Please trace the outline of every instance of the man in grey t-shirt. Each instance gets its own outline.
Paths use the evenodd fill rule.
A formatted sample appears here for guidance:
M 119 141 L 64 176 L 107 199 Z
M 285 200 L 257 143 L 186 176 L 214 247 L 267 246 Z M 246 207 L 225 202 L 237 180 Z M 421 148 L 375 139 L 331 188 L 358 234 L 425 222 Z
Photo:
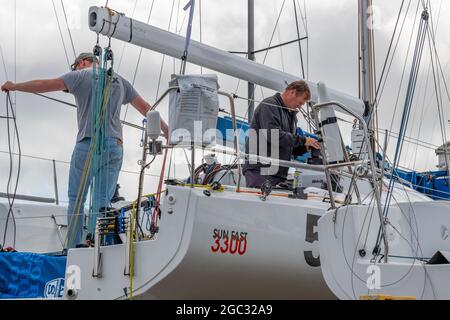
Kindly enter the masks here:
M 68 195 L 69 199 L 68 214 L 68 231 L 66 247 L 71 249 L 82 242 L 83 218 L 84 206 L 92 172 L 85 165 L 93 135 L 92 102 L 93 69 L 94 57 L 92 53 L 81 53 L 77 58 L 72 66 L 72 71 L 54 79 L 42 80 L 36 80 L 20 83 L 15 83 L 8 81 L 1 87 L 2 91 L 18 91 L 38 93 L 63 90 L 74 95 L 77 107 L 77 114 L 78 132 L 70 166 Z M 120 122 L 120 110 L 122 105 L 130 103 L 145 117 L 151 106 L 140 96 L 130 83 L 119 75 L 114 74 L 110 89 L 111 93 L 109 101 L 106 107 L 105 132 L 105 139 L 103 149 L 101 167 L 106 168 L 100 175 L 99 181 L 96 185 L 100 191 L 99 199 L 94 199 L 99 207 L 108 207 L 113 196 L 121 167 L 123 156 L 123 147 L 122 126 Z M 165 136 L 167 137 L 167 124 L 161 120 L 161 126 Z M 85 180 L 87 180 L 85 189 L 83 185 Z M 86 178 L 86 171 L 90 174 Z

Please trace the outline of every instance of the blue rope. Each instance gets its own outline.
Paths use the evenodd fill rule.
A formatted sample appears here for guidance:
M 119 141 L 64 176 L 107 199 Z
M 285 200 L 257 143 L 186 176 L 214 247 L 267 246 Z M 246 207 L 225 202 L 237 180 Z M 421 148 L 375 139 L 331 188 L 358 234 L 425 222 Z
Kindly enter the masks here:
M 103 193 L 107 192 L 108 182 L 108 176 L 102 184 L 102 178 L 104 174 L 108 169 L 108 165 L 104 166 L 105 161 L 105 157 L 109 157 L 109 147 L 105 143 L 107 135 L 106 129 L 107 115 L 107 109 L 111 96 L 111 88 L 109 87 L 108 97 L 105 97 L 105 90 L 111 83 L 111 79 L 113 75 L 111 63 L 111 74 L 108 76 L 108 56 L 110 48 L 109 47 L 100 52 L 100 66 L 97 73 L 97 69 L 94 62 L 93 82 L 92 117 L 92 138 L 91 142 L 93 151 L 91 167 L 90 204 L 88 227 L 88 231 L 93 234 L 95 231 L 95 227 L 101 204 L 100 199 Z M 101 189 L 102 185 L 107 188 L 105 190 Z

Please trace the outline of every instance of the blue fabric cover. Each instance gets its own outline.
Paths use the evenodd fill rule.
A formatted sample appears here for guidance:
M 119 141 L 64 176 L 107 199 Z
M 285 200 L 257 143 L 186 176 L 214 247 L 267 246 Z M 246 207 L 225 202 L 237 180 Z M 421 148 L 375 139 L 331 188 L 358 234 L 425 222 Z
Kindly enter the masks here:
M 66 256 L 53 256 L 41 254 L 12 252 L 0 252 L 0 299 L 27 298 L 62 298 L 64 290 L 64 283 L 66 264 Z

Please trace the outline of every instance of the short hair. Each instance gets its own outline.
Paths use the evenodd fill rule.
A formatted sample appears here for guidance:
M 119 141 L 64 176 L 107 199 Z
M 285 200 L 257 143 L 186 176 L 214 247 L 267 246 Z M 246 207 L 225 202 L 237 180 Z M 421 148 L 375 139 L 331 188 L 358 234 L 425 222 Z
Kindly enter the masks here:
M 307 97 L 307 101 L 311 99 L 311 94 L 310 89 L 307 83 L 303 80 L 299 80 L 293 82 L 287 86 L 286 91 L 289 90 L 294 90 L 298 93 L 303 94 L 301 93 L 306 93 Z

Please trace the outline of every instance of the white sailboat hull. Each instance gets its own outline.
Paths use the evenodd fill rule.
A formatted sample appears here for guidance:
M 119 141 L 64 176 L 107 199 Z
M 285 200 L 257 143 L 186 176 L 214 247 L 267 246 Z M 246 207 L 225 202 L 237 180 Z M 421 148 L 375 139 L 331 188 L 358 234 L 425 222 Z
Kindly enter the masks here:
M 124 275 L 125 266 L 128 262 L 126 255 L 126 244 L 101 247 L 100 277 L 93 277 L 94 261 L 94 248 L 70 249 L 67 259 L 66 290 L 75 283 L 79 286 L 74 297 L 65 296 L 65 298 L 90 299 L 125 299 L 132 294 L 135 298 L 148 299 L 331 299 L 343 296 L 334 291 L 334 286 L 324 276 L 319 255 L 319 238 L 334 250 L 335 243 L 329 244 L 325 236 L 331 232 L 326 230 L 319 233 L 318 222 L 322 216 L 325 221 L 331 205 L 316 196 L 311 200 L 291 199 L 275 191 L 263 202 L 256 193 L 236 193 L 234 187 L 229 187 L 223 192 L 213 192 L 209 197 L 203 193 L 204 189 L 175 186 L 167 186 L 167 191 L 162 200 L 162 214 L 156 239 L 136 242 L 134 246 L 133 270 L 134 274 L 131 285 L 129 275 Z M 17 229 L 17 250 L 32 252 L 49 252 L 61 250 L 66 228 L 59 228 L 51 216 L 56 216 L 59 224 L 64 224 L 66 210 L 63 206 L 18 204 L 14 207 Z M 396 199 L 405 206 L 410 206 L 408 199 L 416 201 L 427 198 L 407 189 L 407 195 Z M 363 197 L 371 190 L 361 182 L 359 186 Z M 425 201 L 422 206 L 433 205 L 433 201 Z M 4 216 L 7 212 L 5 205 L 0 213 Z M 74 266 L 79 272 L 73 279 Z M 368 208 L 369 198 L 366 204 L 362 208 Z M 405 187 L 399 186 L 398 193 Z
M 418 202 L 410 204 L 405 203 L 391 206 L 389 213 L 389 223 L 387 227 L 387 237 L 389 245 L 389 258 L 386 264 L 380 255 L 376 260 L 372 260 L 372 252 L 380 225 L 377 214 L 370 220 L 371 210 L 368 206 L 354 206 L 340 209 L 335 217 L 333 212 L 328 213 L 319 220 L 320 250 L 323 274 L 327 284 L 339 299 L 359 299 L 363 296 L 392 296 L 411 297 L 417 299 L 450 299 L 450 292 L 447 280 L 450 276 L 450 264 L 443 262 L 439 264 L 428 264 L 420 259 L 425 258 L 430 259 L 439 251 L 446 253 L 450 251 L 449 229 L 450 225 L 450 202 Z M 362 248 L 366 251 L 365 257 L 358 254 Z M 382 244 L 382 253 L 385 252 Z
M 203 189 L 169 186 L 162 210 L 161 228 L 156 240 L 142 241 L 135 244 L 133 295 L 141 298 L 208 299 L 324 299 L 335 298 L 323 280 L 318 255 L 316 222 L 328 210 L 329 204 L 316 201 L 305 201 L 274 197 L 263 202 L 255 195 L 226 192 L 213 193 L 211 197 L 204 196 Z M 125 249 L 123 245 L 102 247 L 102 278 L 92 278 L 93 258 L 93 249 L 69 250 L 68 265 L 77 264 L 81 271 L 81 288 L 77 293 L 77 299 L 122 299 L 127 297 L 124 293 L 124 287 L 129 295 L 130 277 L 124 275 L 124 259 Z M 220 238 L 218 245 L 212 235 L 228 232 L 230 240 L 235 232 L 242 241 L 239 249 L 236 239 L 230 249 L 225 243 L 225 237 Z M 175 200 L 169 204 L 168 197 Z

